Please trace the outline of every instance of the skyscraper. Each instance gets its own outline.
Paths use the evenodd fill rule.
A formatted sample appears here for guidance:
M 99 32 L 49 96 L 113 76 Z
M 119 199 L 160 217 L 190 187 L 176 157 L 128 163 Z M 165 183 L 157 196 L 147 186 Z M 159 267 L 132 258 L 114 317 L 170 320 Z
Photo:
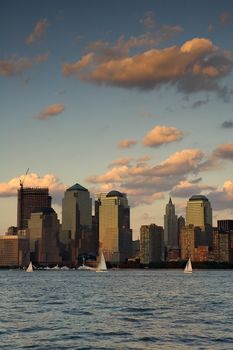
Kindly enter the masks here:
M 175 206 L 172 202 L 171 198 L 170 197 L 169 202 L 166 206 L 164 218 L 164 236 L 165 246 L 169 249 L 177 249 L 178 247 L 178 238 L 177 221 L 177 217 L 175 214 Z
M 202 195 L 193 195 L 189 200 L 187 204 L 186 211 L 186 225 L 192 225 L 204 228 L 207 226 L 211 226 L 212 228 L 212 209 L 209 201 L 206 196 Z
M 56 212 L 52 208 L 43 209 L 41 212 L 31 214 L 31 217 L 28 222 L 29 235 L 30 239 L 30 246 L 31 260 L 34 264 L 45 265 L 55 265 L 61 262 L 61 259 L 59 255 L 59 221 Z
M 121 193 L 117 191 L 110 191 L 107 195 L 102 193 L 99 197 L 99 240 L 103 252 L 107 261 L 115 263 L 124 262 L 126 259 L 131 257 L 132 251 L 132 231 L 130 228 L 130 209 L 126 195 Z
M 162 227 L 154 224 L 149 224 L 151 225 L 142 225 L 140 229 L 140 261 L 142 264 L 157 263 L 162 261 L 163 259 L 164 247 L 164 231 Z
M 92 202 L 89 191 L 78 183 L 77 183 L 66 190 L 62 203 L 62 224 L 61 241 L 64 247 L 64 252 L 67 256 L 73 266 L 77 264 L 77 259 L 80 252 L 81 246 L 81 240 L 83 236 L 84 238 L 86 232 L 90 232 L 92 225 Z
M 49 192 L 48 188 L 25 188 L 21 187 L 18 191 L 18 196 L 17 219 L 17 225 L 19 230 L 26 229 L 28 226 L 28 221 L 31 215 L 31 213 L 39 212 L 44 209 L 47 208 L 51 208 L 51 197 L 49 196 Z

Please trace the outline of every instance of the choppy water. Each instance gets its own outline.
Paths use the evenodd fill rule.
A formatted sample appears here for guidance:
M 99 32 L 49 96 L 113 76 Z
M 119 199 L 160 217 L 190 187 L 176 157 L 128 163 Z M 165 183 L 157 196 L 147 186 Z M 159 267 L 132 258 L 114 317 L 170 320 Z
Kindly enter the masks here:
M 125 349 L 167 349 L 212 349 L 233 349 L 233 294 L 232 289 L 233 271 L 196 271 L 191 275 L 186 275 L 180 270 L 119 270 L 106 273 L 97 273 L 90 271 L 37 271 L 32 274 L 14 270 L 10 271 L 1 270 L 0 275 L 0 350 L 33 349 L 39 350 L 82 349 Z

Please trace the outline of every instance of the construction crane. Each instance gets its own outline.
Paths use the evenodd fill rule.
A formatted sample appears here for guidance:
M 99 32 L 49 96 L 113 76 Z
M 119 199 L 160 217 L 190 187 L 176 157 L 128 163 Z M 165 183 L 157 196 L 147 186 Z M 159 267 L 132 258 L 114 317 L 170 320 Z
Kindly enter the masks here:
M 19 181 L 21 190 L 22 188 L 23 190 L 23 184 L 27 175 L 29 171 L 29 168 L 28 168 L 23 178 L 24 179 L 20 179 Z

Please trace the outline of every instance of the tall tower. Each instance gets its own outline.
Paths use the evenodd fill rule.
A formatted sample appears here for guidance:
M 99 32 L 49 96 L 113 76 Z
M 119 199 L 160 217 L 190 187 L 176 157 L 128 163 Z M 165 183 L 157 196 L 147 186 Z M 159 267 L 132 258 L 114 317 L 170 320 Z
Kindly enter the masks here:
M 193 195 L 189 200 L 187 203 L 186 212 L 186 225 L 193 225 L 197 227 L 205 228 L 207 226 L 211 226 L 212 228 L 212 209 L 209 200 L 203 195 Z
M 51 264 L 55 265 L 61 262 L 61 259 L 59 255 L 59 241 L 58 243 L 59 235 L 59 228 L 60 224 L 56 213 L 53 208 L 47 208 L 49 209 L 44 209 L 40 212 L 31 214 L 31 217 L 28 222 L 28 225 L 30 237 L 30 245 L 31 261 L 36 264 L 43 265 Z
M 49 192 L 48 188 L 33 188 L 20 186 L 20 189 L 18 190 L 18 194 L 17 217 L 17 223 L 18 229 L 26 229 L 28 226 L 28 221 L 32 213 L 39 212 L 44 209 L 49 208 L 51 208 L 51 197 L 49 196 Z
M 62 225 L 61 242 L 63 243 L 65 252 L 69 251 L 68 258 L 71 262 L 72 265 L 76 265 L 78 256 L 81 246 L 81 239 L 85 232 L 90 232 L 92 225 L 92 202 L 89 191 L 78 183 L 77 183 L 66 190 L 62 203 Z
M 164 247 L 164 231 L 162 227 L 154 224 L 149 224 L 151 225 L 142 225 L 140 229 L 140 261 L 142 264 L 157 263 L 162 261 L 163 259 Z
M 99 240 L 101 247 L 107 261 L 114 263 L 124 262 L 127 258 L 131 257 L 132 251 L 132 231 L 130 228 L 130 209 L 126 195 L 121 193 L 117 191 L 111 191 L 106 195 L 102 193 L 99 197 Z
M 173 249 L 177 249 L 178 247 L 178 238 L 177 221 L 177 217 L 175 214 L 175 206 L 172 202 L 171 198 L 170 197 L 169 202 L 166 206 L 164 218 L 164 237 L 165 245 L 168 249 L 172 248 Z

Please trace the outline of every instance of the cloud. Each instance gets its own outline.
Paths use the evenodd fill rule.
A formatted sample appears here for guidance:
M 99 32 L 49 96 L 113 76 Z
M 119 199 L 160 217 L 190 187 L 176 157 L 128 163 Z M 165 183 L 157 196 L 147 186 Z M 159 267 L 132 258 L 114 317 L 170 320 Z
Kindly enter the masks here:
M 174 187 L 170 193 L 171 196 L 176 197 L 186 198 L 191 196 L 197 194 L 201 193 L 203 191 L 210 190 L 214 190 L 217 188 L 213 186 L 201 185 L 197 184 L 190 181 L 184 180 L 186 181 L 181 181 L 179 184 Z
M 134 146 L 135 144 L 136 146 L 137 141 L 133 139 L 127 139 L 119 141 L 118 146 L 120 148 L 130 148 Z
M 155 166 L 150 170 L 149 174 L 154 175 L 152 174 L 159 176 L 183 174 L 194 173 L 199 172 L 202 162 L 204 155 L 202 151 L 198 149 L 187 149 L 180 151 L 173 154 L 167 159 L 159 164 Z
M 31 68 L 35 64 L 39 64 L 45 62 L 48 58 L 48 54 L 42 54 L 44 55 L 40 55 L 33 57 L 35 58 L 28 58 L 24 57 L 16 59 L 16 58 L 11 59 L 7 60 L 0 60 L 0 75 L 2 75 L 8 77 L 19 75 L 23 73 L 25 71 Z
M 198 173 L 205 158 L 204 154 L 199 149 L 187 149 L 176 153 L 175 153 L 162 162 L 152 165 L 148 164 L 146 159 L 143 163 L 138 158 L 124 164 L 115 164 L 115 166 L 101 175 L 93 175 L 86 179 L 86 180 L 94 185 L 91 191 L 98 192 L 108 190 L 117 189 L 128 194 L 130 200 L 130 204 L 134 206 L 141 204 L 150 203 L 161 198 L 165 192 L 173 190 L 179 184 L 183 181 L 187 181 L 186 177 L 190 174 Z M 190 186 L 195 185 L 190 182 Z
M 115 47 L 109 50 L 108 43 L 99 42 L 98 51 L 97 48 L 85 55 L 79 60 L 72 64 L 67 63 L 63 65 L 63 71 L 64 75 L 72 75 L 82 80 L 98 84 L 102 84 L 126 88 L 137 88 L 143 90 L 148 90 L 160 87 L 165 84 L 169 84 L 177 87 L 178 91 L 189 93 L 200 91 L 214 91 L 224 96 L 227 93 L 226 88 L 220 86 L 219 82 L 232 71 L 233 63 L 232 58 L 213 44 L 209 39 L 203 38 L 194 38 L 186 42 L 180 46 L 173 46 L 161 49 L 152 49 L 136 54 L 130 55 L 129 50 L 133 47 L 141 46 L 149 43 L 150 36 L 143 37 L 134 39 L 132 38 L 125 43 L 123 37 Z M 106 52 L 108 48 L 108 55 Z
M 56 103 L 58 104 L 53 104 L 48 106 L 41 112 L 40 113 L 36 118 L 40 120 L 46 120 L 63 112 L 64 110 L 64 105 L 60 103 Z
M 61 199 L 67 186 L 66 186 L 62 183 L 58 177 L 52 174 L 46 174 L 43 176 L 39 176 L 38 174 L 34 173 L 28 173 L 24 181 L 24 187 L 48 187 L 50 192 L 54 196 L 53 199 Z M 17 196 L 17 191 L 19 188 L 19 183 L 20 179 L 24 178 L 24 174 L 20 176 L 12 179 L 7 182 L 3 183 L 5 182 L 0 183 L 0 197 L 13 197 Z
M 34 44 L 32 43 L 36 42 L 41 39 L 44 35 L 48 26 L 49 26 L 49 23 L 47 19 L 40 19 L 35 25 L 34 31 L 26 38 L 26 43 L 29 45 Z
M 117 165 L 117 166 L 128 165 L 132 162 L 133 158 L 131 157 L 125 157 L 123 158 L 117 159 L 113 161 L 110 163 L 110 167 Z
M 230 19 L 231 15 L 230 13 L 225 11 L 226 12 L 222 12 L 219 17 L 219 20 L 222 25 L 224 25 L 228 23 Z
M 227 128 L 225 129 L 233 128 L 233 120 L 228 120 L 230 121 L 225 121 L 221 124 L 221 128 Z
M 208 103 L 209 101 L 209 100 L 207 97 L 206 99 L 195 101 L 191 106 L 191 108 L 198 108 Z
M 158 147 L 164 144 L 166 144 L 177 141 L 182 140 L 184 133 L 180 131 L 174 127 L 170 127 L 162 125 L 158 125 L 148 132 L 146 136 L 144 137 L 142 142 L 144 146 L 153 147 Z
M 231 180 L 227 180 L 223 185 L 222 189 L 218 189 L 217 191 L 213 191 L 208 194 L 207 196 L 210 201 L 213 208 L 215 210 L 233 209 L 233 183 Z
M 82 57 L 81 60 L 78 61 L 73 64 L 64 64 L 63 67 L 63 73 L 65 76 L 69 76 L 74 74 L 75 75 L 79 73 L 79 71 L 88 66 L 93 60 L 93 54 L 91 53 Z
M 233 143 L 226 143 L 219 146 L 214 150 L 213 155 L 216 157 L 223 159 L 228 159 L 233 160 Z

